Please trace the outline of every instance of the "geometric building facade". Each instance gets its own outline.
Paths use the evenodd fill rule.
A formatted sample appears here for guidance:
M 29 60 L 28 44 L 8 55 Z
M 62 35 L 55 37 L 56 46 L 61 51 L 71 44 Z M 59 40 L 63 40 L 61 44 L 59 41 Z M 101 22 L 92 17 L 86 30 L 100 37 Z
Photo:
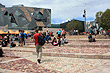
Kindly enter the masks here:
M 22 5 L 15 5 L 11 7 L 5 7 L 1 5 L 0 8 L 0 26 L 3 26 L 8 25 L 8 28 L 11 29 L 24 29 L 29 30 L 39 28 L 46 27 L 50 27 L 51 23 L 51 9 L 38 8 L 32 7 L 25 7 Z

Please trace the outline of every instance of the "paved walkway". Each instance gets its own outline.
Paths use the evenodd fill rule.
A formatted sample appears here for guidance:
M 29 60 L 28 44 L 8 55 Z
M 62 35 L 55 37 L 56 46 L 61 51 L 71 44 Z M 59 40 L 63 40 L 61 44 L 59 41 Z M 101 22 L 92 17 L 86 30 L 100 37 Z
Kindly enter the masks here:
M 5 73 L 24 73 L 22 72 L 29 73 L 109 73 L 110 71 L 110 49 L 109 45 L 110 43 L 109 39 L 102 39 L 97 42 L 89 43 L 88 41 L 87 43 L 87 36 L 78 36 L 80 37 L 75 36 L 73 37 L 78 39 L 73 40 L 70 40 L 73 38 L 71 35 L 69 39 L 69 44 L 60 47 L 56 46 L 52 46 L 51 43 L 43 45 L 45 46 L 45 49 L 43 49 L 43 55 L 41 64 L 39 64 L 38 65 L 36 57 L 37 58 L 35 51 L 36 51 L 35 48 L 34 43 L 28 39 L 26 43 L 26 46 L 22 47 L 17 47 L 11 48 L 7 47 L 3 47 L 4 55 L 5 57 L 0 57 L 0 72 Z M 85 39 L 81 40 L 78 38 L 83 38 Z M 104 47 L 97 46 L 95 45 L 100 45 Z M 85 40 L 86 40 L 86 42 L 84 41 L 82 40 Z M 82 46 L 80 45 L 84 45 L 85 46 Z M 79 46 L 75 46 L 78 45 L 79 45 Z

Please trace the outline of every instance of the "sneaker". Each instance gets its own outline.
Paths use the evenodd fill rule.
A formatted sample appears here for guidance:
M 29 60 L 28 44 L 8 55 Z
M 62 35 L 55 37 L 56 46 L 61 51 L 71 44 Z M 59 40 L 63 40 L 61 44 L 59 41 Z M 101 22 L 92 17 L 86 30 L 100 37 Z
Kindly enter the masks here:
M 38 60 L 39 65 L 41 60 L 39 59 L 38 59 Z

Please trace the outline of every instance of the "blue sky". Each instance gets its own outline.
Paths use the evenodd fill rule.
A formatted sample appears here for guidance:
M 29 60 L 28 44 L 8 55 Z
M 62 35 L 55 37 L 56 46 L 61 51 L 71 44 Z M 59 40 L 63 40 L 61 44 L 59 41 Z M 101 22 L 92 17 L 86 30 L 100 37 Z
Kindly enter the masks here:
M 110 9 L 110 0 L 0 0 L 0 3 L 6 6 L 7 7 L 11 7 L 12 5 L 16 5 L 23 4 L 24 6 L 33 7 L 43 8 L 47 8 L 51 9 L 51 23 L 54 24 L 58 24 L 63 23 L 69 21 L 67 20 L 75 19 L 79 20 L 84 21 L 83 15 L 84 11 L 85 8 L 86 12 L 86 18 L 88 22 L 91 21 L 95 20 L 95 16 L 96 12 L 101 11 L 103 11 L 104 12 L 107 8 Z

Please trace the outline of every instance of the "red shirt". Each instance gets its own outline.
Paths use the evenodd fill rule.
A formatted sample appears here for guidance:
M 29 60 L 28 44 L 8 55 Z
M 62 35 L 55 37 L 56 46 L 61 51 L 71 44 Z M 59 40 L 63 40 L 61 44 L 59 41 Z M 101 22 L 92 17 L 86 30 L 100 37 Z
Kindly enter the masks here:
M 37 33 L 33 35 L 33 39 L 35 39 L 35 45 L 36 45 L 40 44 L 38 43 L 38 39 L 39 33 Z M 41 35 L 42 37 L 42 34 Z
M 0 38 L 4 39 L 3 38 L 1 35 Z

